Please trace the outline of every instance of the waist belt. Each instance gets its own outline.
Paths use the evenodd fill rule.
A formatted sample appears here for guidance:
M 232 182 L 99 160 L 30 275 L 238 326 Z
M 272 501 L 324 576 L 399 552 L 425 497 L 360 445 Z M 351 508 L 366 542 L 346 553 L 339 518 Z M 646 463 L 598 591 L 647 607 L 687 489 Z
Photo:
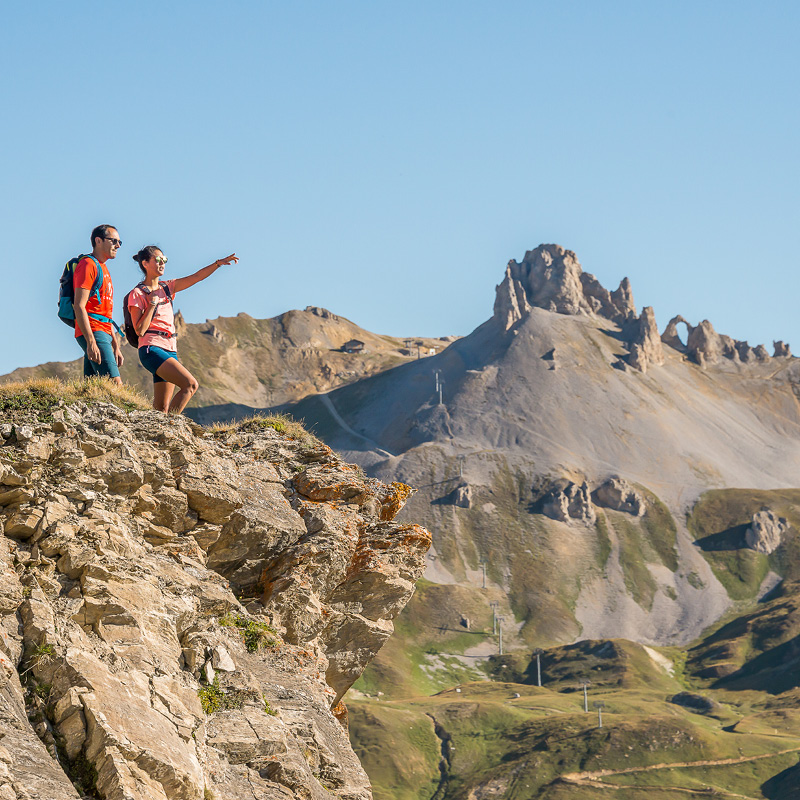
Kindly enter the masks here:
M 124 334 L 122 330 L 112 318 L 106 316 L 91 312 L 87 312 L 88 317 L 107 324 L 111 324 L 116 330 L 120 337 L 124 337 Z
M 148 329 L 143 336 L 152 333 L 169 338 L 175 338 L 176 334 L 169 332 L 165 332 L 158 329 Z

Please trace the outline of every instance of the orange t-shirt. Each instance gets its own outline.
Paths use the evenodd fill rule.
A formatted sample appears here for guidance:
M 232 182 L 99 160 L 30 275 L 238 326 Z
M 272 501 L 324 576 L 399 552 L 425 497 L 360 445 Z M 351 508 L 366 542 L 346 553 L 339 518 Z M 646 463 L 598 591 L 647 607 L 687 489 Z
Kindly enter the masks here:
M 96 294 L 91 294 L 86 303 L 86 310 L 88 314 L 98 314 L 111 319 L 113 311 L 113 286 L 110 274 L 104 262 L 100 262 L 102 269 L 103 279 L 99 302 Z M 97 265 L 93 258 L 85 257 L 75 266 L 73 284 L 75 292 L 80 288 L 91 290 L 97 277 Z M 89 320 L 91 331 L 102 331 L 112 335 L 112 323 L 98 320 L 90 316 Z M 76 320 L 75 331 L 76 338 L 80 337 L 82 334 Z

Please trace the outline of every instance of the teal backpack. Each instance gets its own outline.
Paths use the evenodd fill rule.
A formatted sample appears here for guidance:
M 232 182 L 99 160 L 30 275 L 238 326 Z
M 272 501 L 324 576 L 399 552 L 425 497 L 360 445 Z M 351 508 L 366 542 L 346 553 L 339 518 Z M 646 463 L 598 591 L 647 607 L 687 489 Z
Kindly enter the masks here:
M 66 324 L 74 329 L 75 325 L 74 302 L 74 271 L 80 261 L 84 258 L 91 258 L 97 266 L 98 274 L 90 293 L 90 297 L 96 295 L 99 304 L 101 300 L 101 291 L 103 283 L 103 270 L 98 260 L 92 254 L 80 255 L 69 260 L 66 264 L 60 280 L 58 311 L 58 317 Z M 124 338 L 123 332 L 114 320 L 99 314 L 87 312 L 89 317 L 102 322 L 110 323 L 116 330 L 120 337 Z

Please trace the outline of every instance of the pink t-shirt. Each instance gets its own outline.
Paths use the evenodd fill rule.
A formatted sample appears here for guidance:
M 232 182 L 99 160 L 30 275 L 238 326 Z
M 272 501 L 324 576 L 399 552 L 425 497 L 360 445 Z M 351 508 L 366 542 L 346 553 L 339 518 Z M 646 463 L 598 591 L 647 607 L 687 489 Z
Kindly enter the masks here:
M 157 306 L 148 330 L 143 336 L 139 337 L 139 347 L 156 346 L 172 352 L 177 352 L 177 344 L 175 336 L 174 311 L 164 288 L 165 283 L 173 297 L 175 292 L 174 288 L 175 280 L 170 280 L 159 284 L 159 288 L 151 292 L 138 286 L 131 292 L 128 301 L 128 308 L 136 307 L 144 312 L 148 309 L 151 296 L 155 295 L 161 299 L 161 303 Z M 172 336 L 162 334 L 172 334 Z

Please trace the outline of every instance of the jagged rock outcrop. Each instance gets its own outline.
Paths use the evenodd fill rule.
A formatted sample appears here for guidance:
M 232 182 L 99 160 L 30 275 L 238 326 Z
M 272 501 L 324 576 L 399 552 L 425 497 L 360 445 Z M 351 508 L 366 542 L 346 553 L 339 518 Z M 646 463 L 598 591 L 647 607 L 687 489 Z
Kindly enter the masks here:
M 784 535 L 788 529 L 788 524 L 785 518 L 779 517 L 766 507 L 754 514 L 750 525 L 745 532 L 745 540 L 747 547 L 757 552 L 769 554 L 775 551 L 780 545 Z
M 696 326 L 689 324 L 680 314 L 670 320 L 660 338 L 661 342 L 680 352 L 686 353 L 700 366 L 717 363 L 723 358 L 742 363 L 767 361 L 770 357 L 765 345 L 760 344 L 752 348 L 747 341 L 735 340 L 729 336 L 717 333 L 709 320 L 704 320 Z M 782 342 L 772 342 L 775 349 L 775 357 L 790 355 L 789 347 Z M 688 333 L 686 346 L 679 338 L 676 326 L 681 323 L 686 324 Z
M 494 318 L 502 325 L 503 330 L 507 330 L 529 313 L 531 307 L 528 302 L 524 287 L 512 268 L 517 263 L 511 260 L 506 268 L 505 276 L 501 284 L 496 287 L 496 295 L 494 305 Z
M 661 366 L 664 362 L 664 355 L 653 308 L 648 306 L 643 308 L 641 316 L 631 325 L 630 352 L 628 358 L 628 363 L 645 374 L 649 365 Z
M 472 487 L 468 484 L 462 484 L 456 488 L 455 492 L 454 503 L 455 506 L 463 508 L 470 508 L 472 503 Z
M 616 476 L 610 478 L 600 485 L 592 494 L 592 498 L 597 506 L 631 514 L 637 517 L 643 516 L 647 506 L 644 496 L 627 481 Z
M 758 344 L 754 349 L 754 355 L 757 361 L 765 361 L 769 360 L 770 356 L 766 348 L 763 344 Z
M 340 720 L 347 714 L 339 699 L 391 633 L 393 619 L 411 596 L 431 540 L 424 528 L 392 521 L 411 491 L 401 484 L 383 485 L 341 461 L 320 442 L 290 438 L 256 422 L 213 433 L 184 419 L 101 404 L 58 407 L 39 421 L 33 414 L 0 428 L 0 516 L 5 534 L 0 546 L 0 798 L 78 798 L 70 779 L 84 781 L 80 791 L 112 800 L 254 800 L 264 798 L 371 798 L 369 782 L 352 750 Z
M 711 363 L 716 363 L 723 355 L 724 343 L 714 329 L 712 324 L 708 320 L 704 320 L 694 327 L 690 327 L 687 342 L 687 351 L 693 359 L 701 366 Z M 730 358 L 737 354 L 735 346 L 731 351 Z
M 494 319 L 506 330 L 527 315 L 533 306 L 564 314 L 596 314 L 621 324 L 634 318 L 636 314 L 630 283 L 627 278 L 623 279 L 618 289 L 612 292 L 607 291 L 594 276 L 583 272 L 575 253 L 555 244 L 546 244 L 527 252 L 521 264 L 513 260 L 508 263 L 504 279 L 497 288 L 494 309 Z
M 593 525 L 596 519 L 596 513 L 593 508 L 591 496 L 588 485 L 585 481 L 579 485 L 568 480 L 556 481 L 542 500 L 541 512 L 552 519 L 564 522 L 574 520 L 589 525 Z
M 684 324 L 687 329 L 687 340 L 692 327 L 685 318 L 678 314 L 670 320 L 661 336 L 661 342 L 680 352 L 686 352 L 686 346 L 680 338 L 677 325 Z
M 788 343 L 784 343 L 781 339 L 781 341 L 773 341 L 773 346 L 774 350 L 773 357 L 777 358 L 780 357 L 790 357 L 791 355 L 790 345 Z

